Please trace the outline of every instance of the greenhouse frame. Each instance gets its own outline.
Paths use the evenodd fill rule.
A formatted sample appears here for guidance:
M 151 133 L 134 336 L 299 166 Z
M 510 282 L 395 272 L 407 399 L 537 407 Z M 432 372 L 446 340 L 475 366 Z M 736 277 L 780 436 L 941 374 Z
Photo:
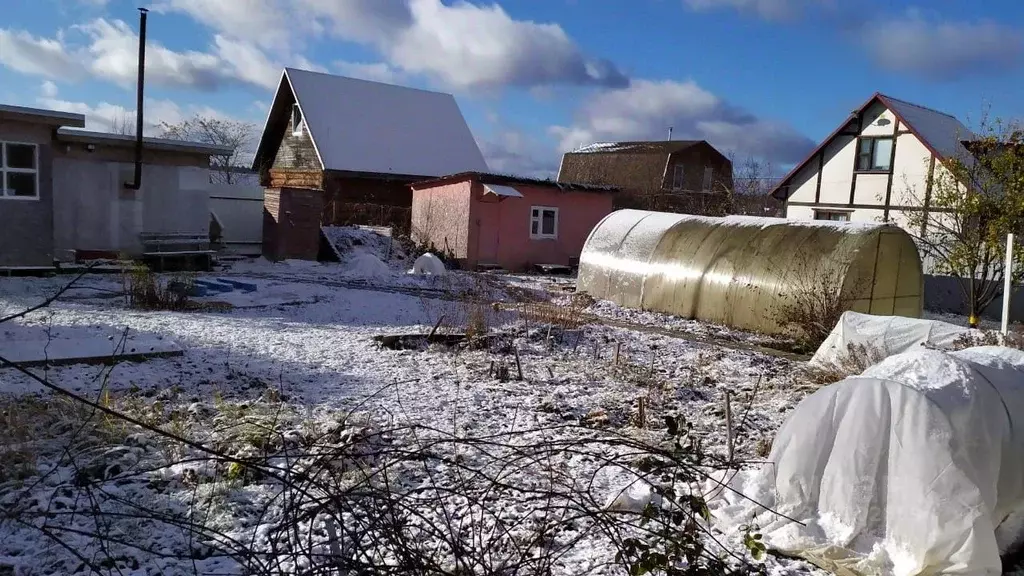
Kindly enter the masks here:
M 848 310 L 878 315 L 921 317 L 923 300 L 922 263 L 913 239 L 902 229 L 888 224 L 790 220 L 741 216 L 718 218 L 623 209 L 607 216 L 592 230 L 581 253 L 577 290 L 625 307 L 660 312 L 768 334 L 782 333 L 789 329 L 782 311 L 812 301 L 831 298 Z

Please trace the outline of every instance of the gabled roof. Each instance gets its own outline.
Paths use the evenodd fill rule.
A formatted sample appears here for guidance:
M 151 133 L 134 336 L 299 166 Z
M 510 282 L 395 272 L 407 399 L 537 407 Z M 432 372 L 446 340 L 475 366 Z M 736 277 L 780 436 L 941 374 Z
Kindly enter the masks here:
M 469 180 L 475 180 L 485 185 L 504 186 L 513 186 L 518 185 L 557 188 L 563 191 L 580 191 L 614 193 L 619 191 L 618 187 L 610 186 L 558 181 L 493 173 L 469 171 L 452 174 L 429 180 L 421 181 L 409 185 L 413 190 L 420 189 Z
M 466 170 L 487 170 L 486 162 L 453 96 L 448 94 L 285 67 L 254 158 L 254 170 L 272 161 L 287 127 L 293 100 L 297 105 L 324 170 L 411 176 L 438 176 Z
M 776 186 L 770 194 L 781 200 L 786 198 L 781 194 L 792 178 L 805 167 L 822 149 L 835 139 L 849 123 L 875 103 L 879 102 L 892 112 L 900 123 L 923 143 L 925 147 L 941 161 L 956 157 L 971 157 L 961 141 L 974 139 L 975 135 L 954 116 L 876 92 L 847 118 L 802 161 L 798 163 Z
M 0 104 L 0 118 L 12 118 L 29 122 L 57 126 L 67 126 L 81 128 L 85 126 L 85 116 L 81 114 L 52 110 Z
M 558 181 L 575 182 L 586 182 L 594 184 L 614 184 L 629 188 L 656 189 L 662 187 L 670 155 L 700 145 L 706 146 L 720 155 L 716 149 L 704 140 L 665 140 L 654 141 L 600 142 L 581 147 L 563 155 L 558 175 Z
M 231 156 L 234 152 L 233 148 L 205 143 L 162 138 L 144 137 L 143 142 L 145 148 L 151 150 L 164 150 L 202 155 L 219 156 Z M 100 143 L 115 146 L 131 147 L 135 145 L 136 136 L 92 131 L 62 127 L 57 130 L 57 140 L 63 142 Z

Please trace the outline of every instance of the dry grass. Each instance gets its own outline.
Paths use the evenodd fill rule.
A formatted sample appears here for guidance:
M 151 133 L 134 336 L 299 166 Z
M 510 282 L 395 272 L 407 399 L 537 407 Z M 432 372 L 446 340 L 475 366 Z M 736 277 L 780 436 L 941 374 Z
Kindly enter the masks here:
M 879 349 L 861 344 L 848 344 L 846 353 L 837 358 L 834 362 L 824 366 L 816 365 L 807 367 L 804 372 L 802 380 L 804 384 L 816 389 L 842 380 L 848 377 L 861 374 L 868 368 L 884 360 L 885 354 Z
M 982 346 L 1002 346 L 1012 348 L 1019 350 L 1024 350 L 1024 333 L 1014 332 L 1004 335 L 1000 331 L 992 330 L 966 332 L 957 337 L 951 344 L 951 350 L 960 350 L 973 347 Z
M 161 278 L 147 267 L 141 264 L 133 264 L 124 268 L 122 272 L 122 284 L 127 305 L 132 308 L 151 310 L 185 310 L 192 307 L 189 298 L 189 293 L 194 287 L 195 274 L 179 273 L 166 278 Z

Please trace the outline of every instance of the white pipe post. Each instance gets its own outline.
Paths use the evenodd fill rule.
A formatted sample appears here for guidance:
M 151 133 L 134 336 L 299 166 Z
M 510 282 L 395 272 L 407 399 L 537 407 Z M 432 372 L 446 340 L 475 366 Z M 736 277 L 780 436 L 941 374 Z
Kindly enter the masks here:
M 1010 233 L 1007 237 L 1006 256 L 1004 271 L 1004 279 L 1003 298 L 1001 333 L 1007 336 L 1009 328 L 1009 321 L 1010 303 L 1012 290 L 1013 262 L 1014 233 Z

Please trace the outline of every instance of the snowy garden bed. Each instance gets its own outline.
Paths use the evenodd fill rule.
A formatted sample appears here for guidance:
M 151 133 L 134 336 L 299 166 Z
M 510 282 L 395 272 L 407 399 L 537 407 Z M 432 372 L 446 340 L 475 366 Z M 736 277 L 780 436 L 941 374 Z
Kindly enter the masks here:
M 727 454 L 726 395 L 730 397 L 736 462 L 763 459 L 775 429 L 806 392 L 795 384 L 797 365 L 777 357 L 603 325 L 543 325 L 494 308 L 487 301 L 509 298 L 508 289 L 473 274 L 458 275 L 459 280 L 413 277 L 395 266 L 358 288 L 330 283 L 350 277 L 343 262 L 331 265 L 244 263 L 222 273 L 261 283 L 245 302 L 255 306 L 181 312 L 132 310 L 105 291 L 116 291 L 116 279 L 86 276 L 80 290 L 3 328 L 154 335 L 180 344 L 184 356 L 102 366 L 52 366 L 27 374 L 11 369 L 0 370 L 0 385 L 10 438 L 0 449 L 0 574 L 6 565 L 20 574 L 105 572 L 183 574 L 297 573 L 348 558 L 350 568 L 374 565 L 378 573 L 442 572 L 592 574 L 625 572 L 616 555 L 637 532 L 636 522 L 601 511 L 644 470 L 651 446 L 672 459 L 672 440 L 685 435 L 692 473 L 722 467 Z M 484 349 L 433 347 L 415 350 L 383 350 L 373 336 L 427 331 L 500 331 L 508 344 Z M 0 312 L 13 312 L 41 301 L 67 278 L 5 280 L 0 286 Z M 715 534 L 696 532 L 707 554 L 729 564 L 753 560 L 740 543 L 716 544 Z M 768 569 L 777 574 L 810 571 L 806 563 L 768 558 Z M 92 408 L 55 396 L 37 378 L 96 403 Z M 453 291 L 453 298 L 389 290 L 397 286 Z M 647 315 L 631 319 L 658 325 L 676 321 Z M 103 410 L 126 414 L 136 421 L 128 424 Z

